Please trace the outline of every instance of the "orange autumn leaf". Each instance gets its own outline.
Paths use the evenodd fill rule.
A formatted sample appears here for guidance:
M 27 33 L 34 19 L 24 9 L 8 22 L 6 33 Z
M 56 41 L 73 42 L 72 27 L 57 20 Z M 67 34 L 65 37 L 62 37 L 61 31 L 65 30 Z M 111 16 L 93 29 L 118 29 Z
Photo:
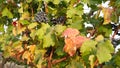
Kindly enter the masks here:
M 28 50 L 27 52 L 26 50 L 22 56 L 23 61 L 25 58 L 27 60 L 27 64 L 28 64 L 33 61 L 34 57 L 34 53 L 36 45 L 29 45 L 31 46 L 27 46 Z
M 79 31 L 76 29 L 72 28 L 68 28 L 62 33 L 62 37 L 74 37 L 78 35 L 79 35 Z
M 73 56 L 76 52 L 77 49 L 81 47 L 82 43 L 86 41 L 87 40 L 89 40 L 85 37 L 81 36 L 75 36 L 77 37 L 65 38 L 65 45 L 63 50 L 71 56 Z
M 82 36 L 78 36 L 76 37 L 73 39 L 72 39 L 77 48 L 80 48 L 83 42 L 85 42 L 85 41 L 90 39 L 87 38 Z
M 70 38 L 65 38 L 65 45 L 63 49 L 63 50 L 71 56 L 73 56 L 76 52 L 77 49 L 75 45 L 74 44 L 73 40 Z

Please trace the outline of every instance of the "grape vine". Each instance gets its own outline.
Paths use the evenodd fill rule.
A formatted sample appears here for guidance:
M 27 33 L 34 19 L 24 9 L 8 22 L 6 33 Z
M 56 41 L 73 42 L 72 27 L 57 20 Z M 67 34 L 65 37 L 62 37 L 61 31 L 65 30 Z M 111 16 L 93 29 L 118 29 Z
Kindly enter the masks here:
M 115 51 L 117 49 L 119 45 L 120 36 L 119 28 L 120 30 L 120 22 L 119 18 L 120 14 L 120 5 L 120 1 L 118 0 L 95 0 L 97 1 L 91 0 L 4 0 L 0 1 L 0 33 L 0 58 L 2 62 L 0 68 L 4 68 L 8 61 L 9 62 L 14 62 L 14 63 L 25 67 L 42 68 L 119 68 L 120 66 L 119 60 L 120 58 L 119 56 L 120 50 Z M 86 12 L 85 10 L 86 10 L 85 6 L 86 6 L 91 9 Z M 107 3 L 109 3 L 107 7 L 102 4 Z M 103 14 L 102 16 L 100 15 Z

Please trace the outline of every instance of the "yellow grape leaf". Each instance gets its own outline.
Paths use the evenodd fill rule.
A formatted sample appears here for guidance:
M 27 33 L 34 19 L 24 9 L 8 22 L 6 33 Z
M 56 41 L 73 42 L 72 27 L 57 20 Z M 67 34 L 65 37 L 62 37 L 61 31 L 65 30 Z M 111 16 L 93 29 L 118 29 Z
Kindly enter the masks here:
M 104 39 L 103 35 L 98 35 L 95 39 L 96 41 L 100 41 L 104 40 Z
M 13 51 L 22 52 L 24 50 L 22 46 L 22 42 L 18 41 L 19 42 L 14 42 L 12 46 Z
M 30 15 L 29 12 L 24 12 L 21 17 L 20 20 L 29 20 L 30 19 Z
M 102 11 L 104 15 L 104 23 L 103 24 L 105 25 L 110 23 L 111 21 L 111 16 L 113 11 L 114 10 L 110 8 L 106 8 L 102 7 Z
M 73 42 L 71 38 L 65 38 L 65 45 L 63 49 L 63 50 L 71 56 L 73 56 L 76 52 L 77 49 Z
M 79 35 L 79 31 L 77 29 L 71 28 L 66 28 L 68 29 L 64 30 L 63 34 L 62 32 L 62 37 L 74 37 L 78 35 Z
M 36 45 L 32 45 L 28 46 L 30 52 L 33 53 L 34 53 Z
M 19 13 L 23 13 L 23 7 L 22 7 L 19 9 L 18 10 Z
M 14 27 L 12 30 L 13 35 L 16 36 L 17 34 L 17 29 Z
M 23 55 L 22 54 L 22 59 L 25 60 L 26 59 L 27 60 L 27 64 L 28 64 L 32 61 L 30 57 L 31 55 L 29 51 L 25 51 Z

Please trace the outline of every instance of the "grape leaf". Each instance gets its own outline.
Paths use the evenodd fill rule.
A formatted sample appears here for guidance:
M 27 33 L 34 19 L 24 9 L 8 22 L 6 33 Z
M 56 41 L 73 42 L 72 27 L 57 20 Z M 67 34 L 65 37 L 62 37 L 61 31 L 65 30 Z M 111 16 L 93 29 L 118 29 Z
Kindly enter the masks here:
M 120 48 L 119 51 L 114 55 L 113 60 L 114 64 L 115 64 L 120 67 L 120 61 L 119 63 L 120 59 Z
M 30 18 L 30 13 L 28 12 L 24 12 L 20 18 L 20 20 L 29 20 Z
M 92 68 L 94 68 L 95 56 L 96 55 L 90 55 L 89 58 L 90 63 L 91 67 Z
M 63 50 L 71 56 L 73 56 L 76 52 L 77 48 L 71 38 L 65 38 L 65 44 Z
M 4 25 L 2 24 L 0 24 L 0 32 L 3 32 L 4 30 Z
M 79 33 L 80 32 L 76 29 L 72 28 L 67 28 L 67 30 L 66 28 L 62 34 L 62 37 L 74 37 L 78 35 Z
M 27 20 L 20 20 L 19 22 L 23 25 L 27 25 L 31 23 Z
M 63 56 L 65 54 L 63 50 L 63 47 L 61 46 L 59 47 L 57 47 L 55 51 L 55 53 L 59 56 Z
M 55 31 L 58 36 L 60 36 L 62 33 L 66 28 L 66 26 L 58 25 L 55 26 Z
M 44 36 L 48 28 L 50 28 L 50 25 L 49 24 L 41 23 L 41 28 L 36 31 L 36 35 L 37 35 L 39 39 L 43 39 Z
M 113 46 L 109 40 L 104 41 L 106 42 L 100 42 L 97 47 L 97 54 L 96 54 L 100 64 L 104 62 L 108 62 L 112 57 L 111 54 L 112 52 L 113 54 L 114 50 Z M 103 58 L 103 56 L 104 56 L 104 57 Z
M 9 8 L 4 8 L 2 12 L 2 16 L 7 16 L 9 18 L 13 18 L 13 14 L 7 9 Z
M 35 27 L 39 24 L 35 22 L 36 23 L 32 23 L 28 25 L 28 29 L 36 28 Z
M 84 68 L 84 63 L 83 65 L 82 60 L 79 59 L 81 58 L 75 57 L 75 59 L 70 59 L 73 61 L 69 61 L 71 62 L 65 67 L 68 68 Z
M 103 41 L 104 39 L 103 35 L 99 35 L 94 39 L 97 41 Z
M 55 4 L 59 4 L 60 2 L 60 0 L 53 0 L 54 5 Z
M 48 48 L 46 47 L 54 46 L 56 41 L 56 37 L 55 34 L 49 33 L 48 34 L 44 36 L 43 41 L 43 48 Z
M 71 1 L 69 0 L 63 0 L 68 3 Z
M 67 18 L 72 18 L 72 15 L 73 17 L 76 11 L 75 8 L 71 8 L 69 9 L 68 9 L 66 14 L 67 16 Z
M 79 30 L 82 29 L 83 29 L 83 24 L 79 21 L 72 23 L 68 26 L 71 28 L 74 28 Z
M 85 61 L 86 62 L 88 62 L 88 59 L 90 55 L 92 55 L 96 54 L 96 46 L 97 42 L 92 40 L 87 40 L 89 41 L 84 42 L 81 47 L 80 50 L 82 57 Z
M 9 58 L 11 56 L 12 52 L 12 48 L 9 46 L 5 46 L 5 49 L 3 53 L 4 58 Z
M 113 10 L 109 8 L 102 8 L 102 11 L 104 15 L 104 23 L 103 24 L 105 25 L 110 23 L 111 21 L 111 17 Z

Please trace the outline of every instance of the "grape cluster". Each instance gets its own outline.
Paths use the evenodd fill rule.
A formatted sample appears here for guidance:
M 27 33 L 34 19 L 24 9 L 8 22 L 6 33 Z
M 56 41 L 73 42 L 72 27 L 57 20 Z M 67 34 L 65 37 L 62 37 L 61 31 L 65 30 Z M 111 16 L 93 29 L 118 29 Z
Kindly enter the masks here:
M 61 16 L 57 18 L 52 18 L 51 21 L 53 24 L 64 24 L 66 20 L 66 17 L 65 16 Z
M 43 22 L 47 23 L 49 20 L 47 17 L 47 14 L 45 12 L 41 11 L 37 13 L 34 19 L 36 19 L 34 20 L 40 23 Z

